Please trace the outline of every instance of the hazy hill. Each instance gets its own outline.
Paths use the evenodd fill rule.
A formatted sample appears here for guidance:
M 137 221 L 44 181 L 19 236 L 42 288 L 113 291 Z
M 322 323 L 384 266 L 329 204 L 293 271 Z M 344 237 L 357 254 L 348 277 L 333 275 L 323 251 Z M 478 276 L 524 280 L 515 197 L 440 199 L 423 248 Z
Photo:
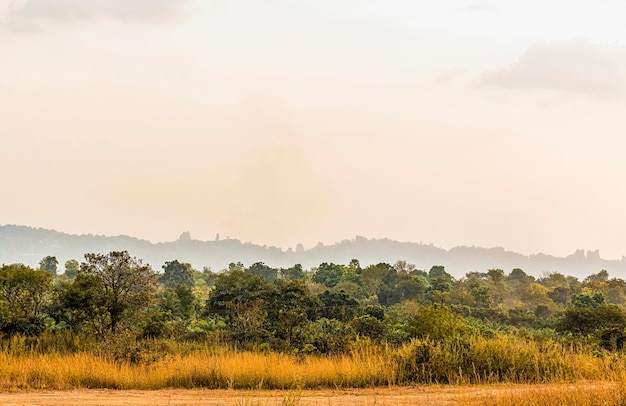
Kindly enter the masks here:
M 449 272 L 458 278 L 470 271 L 485 271 L 492 268 L 501 268 L 507 272 L 516 267 L 534 275 L 554 271 L 581 277 L 606 269 L 612 276 L 621 277 L 626 269 L 626 257 L 616 260 L 601 259 L 598 251 L 587 251 L 579 250 L 567 257 L 555 257 L 541 253 L 528 256 L 498 248 L 458 247 L 447 250 L 430 245 L 381 239 L 369 239 L 358 237 L 331 245 L 320 244 L 310 249 L 287 250 L 247 243 L 232 239 L 209 241 L 192 240 L 188 233 L 184 233 L 178 241 L 155 243 L 126 236 L 74 235 L 45 229 L 11 225 L 0 226 L 0 263 L 22 263 L 36 267 L 43 256 L 52 255 L 57 257 L 61 272 L 66 259 L 83 260 L 85 253 L 94 252 L 106 253 L 113 250 L 126 250 L 150 264 L 158 271 L 165 262 L 175 259 L 191 263 L 197 270 L 207 266 L 216 271 L 226 268 L 229 263 L 239 261 L 247 265 L 260 261 L 274 267 L 288 267 L 300 262 L 306 269 L 324 262 L 348 263 L 353 258 L 359 259 L 362 265 L 383 262 L 394 263 L 398 260 L 405 260 L 416 265 L 420 269 L 429 269 L 433 265 L 444 265 Z

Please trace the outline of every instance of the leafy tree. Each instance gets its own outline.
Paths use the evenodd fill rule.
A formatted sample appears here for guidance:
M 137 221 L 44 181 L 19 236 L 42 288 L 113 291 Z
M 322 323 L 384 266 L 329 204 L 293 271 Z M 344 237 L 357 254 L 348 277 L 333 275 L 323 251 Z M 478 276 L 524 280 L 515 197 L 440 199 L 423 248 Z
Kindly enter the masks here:
M 57 305 L 52 309 L 53 316 L 59 325 L 63 324 L 70 328 L 73 332 L 82 332 L 93 333 L 100 336 L 104 335 L 108 325 L 108 318 L 106 308 L 108 299 L 105 291 L 101 290 L 101 282 L 98 276 L 92 274 L 78 273 L 75 279 L 68 281 L 62 281 L 57 289 Z
M 47 272 L 53 275 L 56 275 L 57 273 L 58 259 L 54 256 L 45 256 L 39 263 L 39 269 Z
M 267 306 L 274 301 L 275 293 L 274 286 L 261 277 L 242 270 L 235 270 L 230 273 L 220 274 L 215 281 L 215 287 L 210 293 L 206 303 L 206 312 L 230 315 L 237 311 L 235 305 L 257 301 Z
M 572 295 L 571 291 L 569 287 L 559 286 L 554 289 L 547 294 L 554 302 L 563 306 L 566 306 L 570 299 Z
M 256 262 L 249 267 L 247 271 L 256 276 L 260 276 L 264 278 L 267 282 L 273 282 L 277 277 L 278 273 L 277 269 L 272 268 L 268 266 L 262 262 Z
M 300 280 L 292 280 L 288 281 L 282 280 L 276 280 L 273 285 L 275 290 L 275 302 L 273 306 L 276 310 L 283 311 L 287 311 L 292 309 L 301 308 L 307 310 L 311 310 L 320 307 L 321 303 L 317 297 L 313 296 L 307 287 L 304 281 Z
M 190 264 L 186 263 L 181 263 L 177 260 L 173 260 L 165 263 L 162 267 L 165 272 L 158 277 L 160 283 L 161 283 L 167 288 L 172 288 L 179 284 L 185 286 L 190 287 L 194 287 L 194 273 Z
M 592 295 L 588 293 L 584 293 L 576 295 L 572 298 L 572 305 L 577 308 L 596 308 L 604 304 L 605 304 L 605 298 L 603 294 L 598 292 Z
M 305 310 L 301 308 L 290 309 L 292 310 L 280 311 L 278 314 L 278 322 L 275 329 L 275 337 L 278 341 L 278 347 L 284 350 L 302 349 L 306 343 L 306 329 L 309 323 L 309 320 Z
M 363 315 L 351 321 L 350 325 L 356 334 L 363 337 L 367 337 L 375 341 L 380 342 L 386 335 L 386 327 L 385 323 L 378 319 L 369 315 Z
M 74 259 L 70 259 L 65 262 L 65 267 L 64 274 L 68 279 L 72 279 L 76 278 L 77 275 L 80 270 L 80 265 L 78 261 Z
M 346 351 L 353 336 L 353 330 L 339 320 L 333 319 L 322 318 L 313 322 L 308 325 L 305 332 L 307 344 L 311 345 L 313 350 L 317 352 L 326 354 L 331 353 L 340 353 Z
M 546 287 L 550 289 L 554 289 L 558 287 L 570 287 L 570 282 L 566 276 L 560 273 L 556 272 L 551 272 L 553 273 L 544 274 L 544 276 L 537 281 L 537 282 Z
M 429 287 L 428 281 L 422 276 L 415 276 L 405 273 L 400 273 L 395 270 L 385 278 L 386 284 L 380 287 L 378 297 L 381 304 L 388 306 L 408 300 L 422 301 L 425 294 Z
M 524 283 L 533 282 L 535 278 L 526 274 L 522 269 L 518 268 L 514 268 L 511 272 L 507 278 L 510 281 L 514 281 L 520 283 Z
M 479 307 L 488 308 L 493 305 L 493 299 L 490 293 L 490 290 L 488 286 L 478 286 L 471 289 L 470 293 L 474 299 L 475 303 L 475 306 Z
M 504 271 L 501 269 L 491 269 L 489 270 L 488 270 L 487 274 L 491 282 L 498 284 L 503 282 L 505 278 Z
M 2 330 L 8 333 L 38 334 L 44 329 L 42 309 L 45 302 L 49 297 L 52 290 L 52 275 L 46 271 L 33 269 L 23 264 L 13 264 L 0 266 L 0 310 Z
M 100 254 L 85 254 L 86 262 L 81 265 L 81 273 L 96 276 L 99 290 L 104 294 L 105 303 L 103 307 L 108 319 L 106 328 L 115 334 L 120 324 L 131 320 L 145 309 L 150 303 L 153 298 L 153 294 L 156 288 L 156 278 L 153 269 L 148 265 L 144 265 L 142 261 L 130 256 L 127 251 L 113 251 L 106 255 Z
M 604 329 L 618 329 L 623 331 L 626 326 L 626 316 L 622 310 L 616 305 L 611 305 L 603 304 L 596 307 L 572 307 L 567 309 L 559 321 L 556 327 L 558 331 L 564 331 L 579 335 L 599 334 Z
M 443 304 L 447 302 L 448 294 L 452 289 L 454 279 L 450 274 L 446 272 L 444 266 L 433 266 L 429 272 L 428 279 L 430 286 L 427 293 L 429 300 L 434 304 Z
M 447 340 L 460 337 L 469 333 L 469 328 L 463 319 L 459 316 L 455 314 L 447 307 L 434 308 L 429 306 L 421 307 L 416 316 L 411 319 L 408 327 L 408 331 L 411 336 L 420 338 L 427 337 L 436 340 Z
M 326 290 L 326 291 L 319 295 L 319 300 L 322 302 L 323 306 L 320 310 L 320 316 L 324 318 L 335 319 L 344 322 L 348 321 L 354 318 L 358 311 L 358 302 L 343 291 Z
M 361 275 L 363 279 L 363 284 L 367 294 L 371 296 L 378 295 L 382 286 L 386 284 L 385 278 L 392 273 L 398 273 L 395 269 L 388 264 L 384 263 L 380 263 L 378 264 L 368 266 L 361 271 Z
M 231 306 L 233 313 L 230 322 L 230 329 L 234 340 L 241 344 L 257 344 L 268 340 L 271 334 L 268 329 L 267 320 L 268 316 L 263 300 L 258 299 L 253 301 L 233 304 Z
M 344 272 L 344 267 L 340 265 L 331 263 L 321 263 L 317 271 L 313 276 L 311 281 L 322 284 L 328 288 L 332 288 L 336 286 L 340 281 Z
M 608 280 L 609 275 L 607 271 L 605 270 L 601 270 L 601 271 L 595 274 L 590 275 L 584 279 L 585 284 L 586 283 L 600 283 L 607 282 Z
M 302 280 L 306 279 L 306 275 L 303 269 L 301 264 L 297 264 L 292 267 L 284 269 L 281 269 L 280 273 L 283 278 L 289 280 Z

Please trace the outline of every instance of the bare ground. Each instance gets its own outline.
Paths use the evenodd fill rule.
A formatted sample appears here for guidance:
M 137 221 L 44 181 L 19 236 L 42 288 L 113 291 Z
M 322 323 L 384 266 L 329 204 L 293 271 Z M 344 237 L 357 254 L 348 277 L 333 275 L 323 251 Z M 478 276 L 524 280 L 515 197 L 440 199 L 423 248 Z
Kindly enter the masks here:
M 42 390 L 7 392 L 0 392 L 0 405 L 84 405 L 88 406 L 107 405 L 155 406 L 166 405 L 186 406 L 197 405 L 228 406 L 232 405 L 251 406 L 298 405 L 303 406 L 396 405 L 466 405 L 474 403 L 483 403 L 491 397 L 503 396 L 520 393 L 532 388 L 533 391 L 562 389 L 568 385 L 553 385 L 490 385 L 468 386 L 427 386 L 380 388 L 335 390 L 308 390 L 296 391 L 262 390 L 257 391 L 245 390 L 206 390 L 202 389 L 184 390 L 158 390 L 150 391 L 128 390 L 87 390 L 53 391 Z

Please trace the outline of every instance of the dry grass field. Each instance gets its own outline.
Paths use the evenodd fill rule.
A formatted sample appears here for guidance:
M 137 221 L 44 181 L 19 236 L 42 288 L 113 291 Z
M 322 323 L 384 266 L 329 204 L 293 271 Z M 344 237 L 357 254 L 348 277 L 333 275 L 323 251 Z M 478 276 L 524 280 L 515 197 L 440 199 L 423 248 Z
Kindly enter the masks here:
M 0 405 L 85 405 L 89 406 L 110 405 L 152 406 L 169 405 L 184 406 L 201 405 L 224 406 L 228 405 L 243 406 L 317 406 L 387 405 L 391 406 L 426 405 L 493 405 L 497 406 L 530 405 L 540 406 L 547 405 L 625 405 L 624 387 L 618 383 L 604 382 L 581 382 L 576 384 L 525 385 L 474 385 L 470 386 L 436 385 L 358 389 L 285 391 L 275 390 L 229 390 L 185 389 L 144 391 L 132 390 L 87 390 L 53 391 L 43 390 L 8 392 L 0 392 Z

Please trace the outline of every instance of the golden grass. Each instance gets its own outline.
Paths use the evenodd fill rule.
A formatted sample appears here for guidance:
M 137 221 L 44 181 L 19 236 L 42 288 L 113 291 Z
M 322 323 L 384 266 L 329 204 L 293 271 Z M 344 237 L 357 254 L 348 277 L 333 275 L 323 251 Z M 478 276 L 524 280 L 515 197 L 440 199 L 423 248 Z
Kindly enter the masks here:
M 382 358 L 361 361 L 351 356 L 333 357 L 308 357 L 302 361 L 295 357 L 276 353 L 266 354 L 243 352 L 232 352 L 221 354 L 198 353 L 191 355 L 175 355 L 154 363 L 145 365 L 133 365 L 127 362 L 115 361 L 87 353 L 64 355 L 31 355 L 16 357 L 0 353 L 0 390 L 8 390 L 18 388 L 50 389 L 95 388 L 126 389 L 194 388 L 278 388 L 361 387 L 388 384 L 389 367 Z
M 626 382 L 626 357 L 616 353 L 597 353 L 589 349 L 567 346 L 553 342 L 543 343 L 513 336 L 499 336 L 492 339 L 478 337 L 440 342 L 425 339 L 415 340 L 400 347 L 373 344 L 367 341 L 357 341 L 350 354 L 331 356 L 299 355 L 239 351 L 222 347 L 201 346 L 185 347 L 179 344 L 153 343 L 159 356 L 138 357 L 134 364 L 130 358 L 109 356 L 106 350 L 85 350 L 81 352 L 42 352 L 36 343 L 25 347 L 16 341 L 0 350 L 0 391 L 26 388 L 60 390 L 90 388 L 154 390 L 168 388 L 275 389 L 356 388 L 420 384 L 445 384 L 464 385 L 475 384 L 568 383 L 579 381 Z
M 626 387 L 624 381 L 613 382 L 591 381 L 581 381 L 574 384 L 536 385 L 514 386 L 505 390 L 491 391 L 488 396 L 482 396 L 472 403 L 477 405 L 492 406 L 555 406 L 559 405 L 568 406 L 576 405 L 601 406 L 621 406 L 626 405 Z

